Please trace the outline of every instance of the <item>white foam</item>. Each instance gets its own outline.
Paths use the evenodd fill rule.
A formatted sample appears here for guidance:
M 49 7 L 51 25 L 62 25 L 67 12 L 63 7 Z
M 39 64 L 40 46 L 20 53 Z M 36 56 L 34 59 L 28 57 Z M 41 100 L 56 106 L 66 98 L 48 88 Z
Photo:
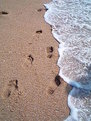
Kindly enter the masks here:
M 69 106 L 71 110 L 70 115 L 65 121 L 72 121 L 70 120 L 75 121 L 91 121 L 91 102 L 90 98 L 91 92 L 86 90 L 82 89 L 73 88 L 68 97 L 68 106 Z
M 91 114 L 91 109 L 89 108 L 91 105 L 90 103 L 87 103 L 87 105 L 83 107 L 85 108 L 84 109 L 78 105 L 78 109 L 74 103 L 71 99 L 78 100 L 77 96 L 80 98 L 79 102 L 82 102 L 83 104 L 84 105 L 84 100 L 85 99 L 81 100 L 80 96 L 84 95 L 84 92 L 88 94 L 91 89 L 91 1 L 89 0 L 54 0 L 49 3 L 50 4 L 45 4 L 45 7 L 48 9 L 44 16 L 46 22 L 50 24 L 52 27 L 52 33 L 54 37 L 59 43 L 59 50 L 58 48 L 59 56 L 58 62 L 57 64 L 60 68 L 59 75 L 69 84 L 75 87 L 70 93 L 68 97 L 68 104 L 71 110 L 70 116 L 64 121 L 91 121 L 91 117 L 90 112 Z M 89 102 L 90 96 L 86 97 L 86 95 L 85 96 L 88 102 Z M 79 94 L 76 92 L 81 92 L 81 94 Z M 83 89 L 87 91 L 82 91 Z M 84 113 L 85 119 L 83 116 Z M 88 113 L 89 111 L 89 115 L 87 115 Z M 73 96 L 74 94 L 74 98 Z M 88 109 L 87 107 L 88 105 Z

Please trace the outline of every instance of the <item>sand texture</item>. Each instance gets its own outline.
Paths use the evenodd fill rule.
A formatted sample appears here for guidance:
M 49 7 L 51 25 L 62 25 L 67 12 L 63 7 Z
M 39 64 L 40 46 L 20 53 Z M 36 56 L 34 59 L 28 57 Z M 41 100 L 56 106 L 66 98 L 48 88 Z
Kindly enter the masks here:
M 67 84 L 63 81 L 60 83 L 55 83 L 55 77 L 58 73 L 59 69 L 57 65 L 56 65 L 58 58 L 58 44 L 54 39 L 52 36 L 50 26 L 45 22 L 43 17 L 45 12 L 45 8 L 43 6 L 44 3 L 48 2 L 48 0 L 0 0 L 0 121 L 63 121 L 69 114 L 69 110 L 67 106 L 67 102 L 68 88 Z

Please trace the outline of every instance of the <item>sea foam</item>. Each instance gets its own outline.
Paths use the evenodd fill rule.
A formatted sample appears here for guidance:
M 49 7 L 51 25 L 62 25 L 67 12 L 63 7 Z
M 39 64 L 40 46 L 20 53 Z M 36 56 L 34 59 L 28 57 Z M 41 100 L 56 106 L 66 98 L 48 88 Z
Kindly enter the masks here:
M 48 9 L 44 17 L 46 22 L 50 24 L 52 27 L 52 33 L 55 38 L 59 43 L 59 50 L 58 48 L 59 56 L 60 56 L 57 64 L 60 68 L 59 75 L 69 84 L 73 86 L 73 88 L 68 97 L 68 106 L 69 106 L 71 110 L 70 115 L 65 121 L 91 121 L 91 91 L 90 93 L 91 87 L 91 0 L 53 0 L 49 3 L 44 6 Z

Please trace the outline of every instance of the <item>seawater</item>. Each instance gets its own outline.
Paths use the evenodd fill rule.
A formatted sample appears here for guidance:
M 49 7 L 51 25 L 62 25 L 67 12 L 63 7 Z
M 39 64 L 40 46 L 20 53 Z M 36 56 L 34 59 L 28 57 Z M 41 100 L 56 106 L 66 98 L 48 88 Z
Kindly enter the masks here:
M 44 5 L 48 10 L 46 12 L 44 16 L 46 22 L 50 24 L 52 27 L 52 33 L 55 38 L 59 43 L 59 49 L 58 47 L 59 56 L 58 63 L 57 63 L 60 68 L 59 75 L 69 84 L 73 86 L 73 88 L 69 94 L 68 99 L 68 105 L 71 111 L 70 114 L 67 119 L 64 120 L 67 121 L 91 121 L 91 0 L 53 0 L 49 3 Z

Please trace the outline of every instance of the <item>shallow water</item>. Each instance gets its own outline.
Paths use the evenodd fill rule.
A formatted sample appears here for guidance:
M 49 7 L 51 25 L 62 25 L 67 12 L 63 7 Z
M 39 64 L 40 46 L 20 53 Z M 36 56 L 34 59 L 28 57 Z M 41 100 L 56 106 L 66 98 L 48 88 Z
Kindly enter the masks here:
M 90 91 L 91 89 L 91 0 L 53 0 L 49 3 L 44 6 L 48 9 L 44 17 L 45 17 L 45 21 L 51 25 L 52 25 L 52 33 L 53 35 L 59 43 L 59 50 L 58 48 L 59 54 L 60 56 L 58 61 L 58 65 L 60 68 L 60 70 L 59 75 L 69 84 L 73 86 L 73 88 L 68 97 L 68 104 L 71 110 L 70 116 L 65 120 L 67 121 L 91 121 L 91 95 L 90 97 L 91 93 Z

